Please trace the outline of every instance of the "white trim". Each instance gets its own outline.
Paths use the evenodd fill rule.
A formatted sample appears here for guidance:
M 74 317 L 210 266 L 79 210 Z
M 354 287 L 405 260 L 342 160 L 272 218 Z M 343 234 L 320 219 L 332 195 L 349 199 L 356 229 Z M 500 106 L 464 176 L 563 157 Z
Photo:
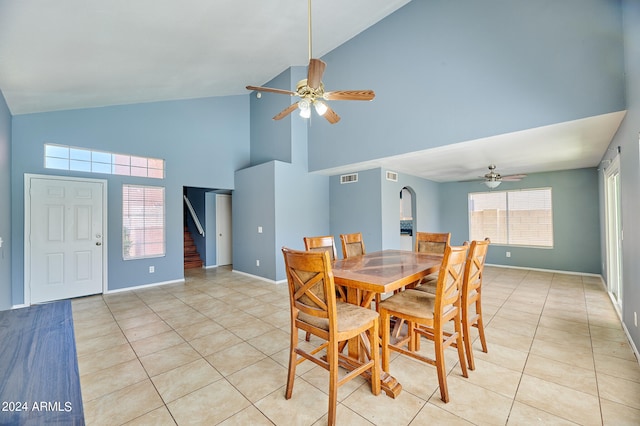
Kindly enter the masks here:
M 128 287 L 106 291 L 104 294 L 111 294 L 124 292 L 133 290 L 137 290 L 154 287 L 162 286 L 172 284 L 181 284 L 185 283 L 185 279 L 183 277 L 182 279 L 167 281 L 141 285 L 137 286 Z
M 31 295 L 30 290 L 30 263 L 31 259 L 29 255 L 31 247 L 29 235 L 30 235 L 30 227 L 31 207 L 30 197 L 31 179 L 74 181 L 94 183 L 101 183 L 103 186 L 102 213 L 103 217 L 102 250 L 102 292 L 105 293 L 108 288 L 108 201 L 107 192 L 108 194 L 108 183 L 107 179 L 86 178 L 71 176 L 48 175 L 25 173 L 23 187 L 24 185 L 24 213 L 23 217 L 24 227 L 24 232 L 23 236 L 24 240 L 23 267 L 24 267 L 23 288 L 23 305 L 30 306 Z
M 640 353 L 631 336 L 628 329 L 623 321 L 620 321 L 628 341 L 635 355 L 637 361 L 640 366 Z
M 285 280 L 281 280 L 277 281 L 273 280 L 263 277 L 248 273 L 236 270 L 232 270 L 232 272 L 236 273 L 256 279 L 270 283 L 275 285 L 279 285 L 288 282 Z
M 233 264 L 233 221 L 232 204 L 233 200 L 231 194 L 215 194 L 215 220 L 216 234 L 215 238 L 216 252 L 216 265 L 220 265 L 224 261 L 224 266 Z M 225 257 L 223 254 L 221 239 L 222 233 L 228 234 L 231 238 L 229 242 L 230 248 L 230 252 L 224 251 Z M 229 209 L 227 210 L 222 208 L 223 203 L 227 203 Z M 228 226 L 223 229 L 222 222 L 226 222 Z M 222 221 L 221 219 L 223 215 L 227 216 L 226 221 Z M 230 263 L 227 263 L 227 259 L 229 259 Z
M 12 305 L 11 310 L 25 308 L 30 306 L 26 304 L 21 304 L 19 305 Z
M 614 254 L 620 246 L 619 256 L 623 256 L 622 255 L 624 241 L 619 240 L 619 235 L 612 235 L 612 225 L 617 225 L 619 233 L 623 234 L 623 224 L 621 219 L 619 222 L 617 217 L 612 217 L 611 207 L 615 208 L 615 213 L 619 213 L 621 193 L 616 190 L 612 191 L 610 187 L 610 180 L 615 176 L 619 185 L 621 185 L 620 155 L 616 154 L 604 169 L 603 174 L 603 187 L 604 191 L 605 237 L 606 285 L 607 292 L 611 295 L 613 290 L 617 292 L 617 301 L 612 296 L 612 300 L 617 312 L 622 309 L 624 293 L 623 295 L 622 257 L 616 257 Z M 617 203 L 612 205 L 612 196 L 616 198 Z M 612 247 L 612 241 L 615 241 L 618 246 Z M 614 289 L 613 284 L 614 280 L 618 288 Z
M 545 272 L 563 274 L 585 276 L 598 277 L 604 282 L 603 278 L 601 274 L 580 272 L 545 269 L 540 268 L 524 267 L 514 266 L 510 265 L 506 265 L 492 264 L 486 263 L 485 266 L 490 266 L 494 267 L 512 269 L 527 270 Z

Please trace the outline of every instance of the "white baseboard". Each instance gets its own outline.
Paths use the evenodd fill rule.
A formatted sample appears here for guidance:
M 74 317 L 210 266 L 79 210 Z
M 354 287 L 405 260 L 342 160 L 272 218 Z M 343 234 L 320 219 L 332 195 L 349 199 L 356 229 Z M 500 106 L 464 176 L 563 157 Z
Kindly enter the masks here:
M 183 278 L 181 279 L 168 281 L 152 283 L 138 286 L 127 287 L 119 289 L 108 290 L 103 294 L 111 294 L 135 290 L 160 286 L 172 284 L 185 283 L 185 279 Z
M 523 267 L 508 265 L 492 264 L 486 263 L 485 266 L 489 266 L 493 267 L 510 269 L 529 270 L 533 271 L 553 273 L 573 275 L 587 276 L 598 277 L 602 278 L 601 274 L 590 273 L 570 271 L 556 270 L 537 268 L 527 267 Z
M 247 276 L 256 279 L 270 283 L 277 285 L 281 284 L 286 283 L 286 280 L 275 281 L 275 280 L 268 279 L 264 277 L 259 276 L 236 270 L 232 270 L 232 272 Z
M 15 309 L 19 309 L 31 306 L 27 304 L 21 304 L 19 305 L 12 305 L 11 310 Z

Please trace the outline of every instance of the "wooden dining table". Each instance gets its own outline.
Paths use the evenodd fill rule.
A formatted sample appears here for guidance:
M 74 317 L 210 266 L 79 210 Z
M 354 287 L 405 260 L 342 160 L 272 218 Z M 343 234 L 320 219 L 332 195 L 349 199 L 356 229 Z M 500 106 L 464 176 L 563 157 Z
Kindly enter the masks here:
M 345 259 L 335 261 L 332 269 L 336 286 L 341 286 L 346 289 L 347 302 L 364 307 L 369 307 L 377 294 L 389 293 L 416 282 L 428 275 L 438 271 L 442 262 L 442 256 L 433 255 L 409 251 L 395 250 L 383 250 Z M 387 373 L 381 371 L 381 385 L 386 394 L 394 398 L 400 393 L 402 386 L 396 379 Z M 369 356 L 366 349 L 368 339 L 361 337 L 349 341 L 348 346 L 349 356 L 356 358 L 365 358 Z

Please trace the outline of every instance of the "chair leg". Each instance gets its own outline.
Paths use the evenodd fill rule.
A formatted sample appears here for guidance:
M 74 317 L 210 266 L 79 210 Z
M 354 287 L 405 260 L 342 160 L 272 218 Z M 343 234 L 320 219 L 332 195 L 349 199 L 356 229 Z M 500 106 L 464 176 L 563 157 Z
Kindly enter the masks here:
M 457 334 L 456 341 L 456 347 L 458 352 L 459 360 L 462 371 L 462 375 L 466 378 L 468 377 L 467 364 L 465 357 L 465 351 L 462 332 L 462 327 L 461 323 L 460 314 L 458 313 L 454 318 L 454 327 Z
M 308 342 L 310 341 L 311 334 L 310 332 L 306 332 L 305 340 Z
M 468 313 L 468 309 L 465 309 L 463 313 L 462 325 L 464 346 L 466 354 L 468 366 L 469 370 L 475 370 L 475 366 L 473 354 L 472 349 L 471 326 L 469 322 Z
M 380 314 L 380 320 L 382 327 L 381 333 L 382 337 L 382 370 L 389 373 L 389 362 L 390 352 L 389 348 L 390 340 L 390 315 L 387 310 L 381 309 Z
M 413 343 L 414 351 L 420 351 L 421 345 L 421 336 L 419 333 L 415 332 L 416 325 L 413 323 L 409 323 L 408 326 L 413 336 Z
M 477 319 L 476 326 L 478 330 L 483 352 L 486 353 L 488 352 L 484 330 L 483 318 L 482 314 L 481 301 L 479 296 L 476 305 L 476 309 Z
M 292 327 L 290 342 L 289 364 L 287 382 L 285 397 L 286 399 L 290 399 L 292 395 L 293 388 L 297 363 L 297 355 L 295 351 L 297 347 L 298 337 L 298 328 Z
M 380 354 L 379 329 L 379 320 L 375 320 L 373 328 L 369 333 L 370 336 L 371 358 L 373 360 L 373 364 L 371 374 L 371 379 L 372 393 L 376 396 L 380 394 L 381 389 L 380 376 Z
M 444 355 L 443 340 L 443 334 L 441 329 L 439 332 L 434 334 L 435 363 L 436 364 L 438 380 L 440 389 L 441 399 L 443 402 L 448 403 L 449 401 L 448 390 L 446 379 L 445 359 Z
M 327 348 L 327 354 L 329 365 L 329 396 L 328 419 L 328 425 L 331 426 L 335 425 L 336 421 L 337 400 L 338 386 L 338 343 L 332 340 Z

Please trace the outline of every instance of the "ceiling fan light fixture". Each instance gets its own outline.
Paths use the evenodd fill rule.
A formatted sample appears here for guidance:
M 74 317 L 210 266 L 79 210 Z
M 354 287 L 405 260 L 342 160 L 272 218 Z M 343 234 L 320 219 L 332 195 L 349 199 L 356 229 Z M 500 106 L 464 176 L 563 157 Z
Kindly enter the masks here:
M 326 113 L 328 109 L 327 105 L 323 102 L 319 100 L 315 100 L 314 102 L 314 106 L 316 111 L 318 115 L 322 116 Z
M 495 189 L 496 188 L 500 185 L 501 181 L 499 180 L 485 180 L 484 182 L 487 187 L 491 189 Z
M 304 118 L 310 118 L 311 113 L 309 101 L 307 99 L 303 99 L 298 102 L 298 107 L 300 110 L 299 115 Z

